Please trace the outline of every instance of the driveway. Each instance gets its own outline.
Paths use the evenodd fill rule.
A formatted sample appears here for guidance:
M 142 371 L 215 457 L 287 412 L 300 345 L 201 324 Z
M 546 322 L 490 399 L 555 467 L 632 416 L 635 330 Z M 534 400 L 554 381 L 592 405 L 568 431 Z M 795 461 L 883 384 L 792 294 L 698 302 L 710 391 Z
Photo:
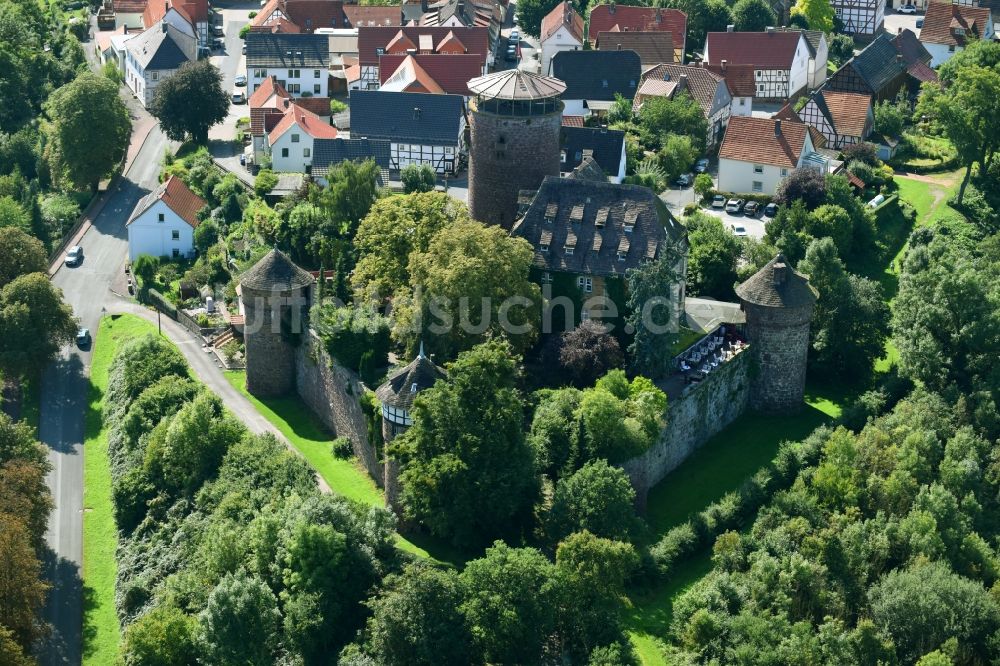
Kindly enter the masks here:
M 238 88 L 234 85 L 234 79 L 237 74 L 246 74 L 245 57 L 242 53 L 243 41 L 239 37 L 240 29 L 249 22 L 248 13 L 260 9 L 260 5 L 252 3 L 235 3 L 214 11 L 221 15 L 225 34 L 225 49 L 221 51 L 214 51 L 210 60 L 221 72 L 223 89 L 231 95 L 236 89 L 245 92 L 248 98 L 251 93 L 246 86 Z M 229 142 L 235 140 L 236 124 L 240 117 L 249 117 L 249 108 L 247 104 L 234 104 L 230 103 L 229 114 L 223 122 L 211 128 L 209 132 L 209 138 L 213 143 L 218 141 Z
M 922 10 L 915 14 L 901 14 L 887 8 L 884 20 L 884 30 L 891 35 L 895 35 L 901 29 L 908 29 L 912 31 L 919 37 L 921 31 L 916 26 L 917 21 L 924 19 L 924 14 Z
M 735 227 L 741 226 L 746 230 L 746 235 L 756 239 L 762 239 L 765 234 L 765 225 L 769 218 L 766 218 L 761 214 L 756 217 L 750 217 L 739 214 L 735 215 L 727 213 L 723 210 L 706 207 L 701 207 L 702 212 L 706 213 L 719 218 L 722 222 L 725 228 L 731 230 Z

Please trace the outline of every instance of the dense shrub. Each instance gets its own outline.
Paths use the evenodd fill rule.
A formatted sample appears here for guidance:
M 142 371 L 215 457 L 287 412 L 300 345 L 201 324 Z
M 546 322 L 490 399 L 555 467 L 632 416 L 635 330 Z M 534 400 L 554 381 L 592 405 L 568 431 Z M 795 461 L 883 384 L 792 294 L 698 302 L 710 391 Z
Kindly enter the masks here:
M 329 354 L 343 366 L 356 371 L 360 370 L 364 356 L 370 355 L 365 364 L 369 370 L 386 367 L 388 363 L 388 354 L 390 342 L 390 326 L 388 320 L 370 307 L 340 307 L 330 304 L 315 307 L 311 320 L 313 325 L 319 333 Z

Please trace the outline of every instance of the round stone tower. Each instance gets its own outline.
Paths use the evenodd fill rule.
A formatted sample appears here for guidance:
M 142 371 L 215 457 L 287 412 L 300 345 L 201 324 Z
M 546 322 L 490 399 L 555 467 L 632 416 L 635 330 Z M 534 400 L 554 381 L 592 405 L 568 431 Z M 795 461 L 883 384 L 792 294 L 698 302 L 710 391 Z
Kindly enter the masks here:
M 780 254 L 738 287 L 736 291 L 746 316 L 746 333 L 752 353 L 758 367 L 751 384 L 750 404 L 753 409 L 766 413 L 784 414 L 797 412 L 803 404 L 811 316 L 817 296 L 807 277 L 794 271 Z
M 241 308 L 245 318 L 244 331 L 246 366 L 246 385 L 249 392 L 259 397 L 280 396 L 293 390 L 295 385 L 295 370 L 296 336 L 307 334 L 307 315 L 311 297 L 312 275 L 297 266 L 281 251 L 273 249 L 240 277 L 239 288 Z
M 560 176 L 560 142 L 562 103 L 557 97 L 567 89 L 561 80 L 514 69 L 497 72 L 470 80 L 467 86 L 474 95 L 469 105 L 471 138 L 468 183 L 469 210 L 473 218 L 484 223 L 498 225 L 510 230 L 516 216 L 519 189 L 538 189 L 545 175 Z
M 414 424 L 410 412 L 415 398 L 419 392 L 431 387 L 440 379 L 445 377 L 444 370 L 436 366 L 424 353 L 423 344 L 421 343 L 419 354 L 409 365 L 396 371 L 376 391 L 376 396 L 381 403 L 382 417 L 382 435 L 386 445 Z M 398 508 L 399 488 L 399 462 L 386 456 L 383 479 L 387 502 L 393 509 Z

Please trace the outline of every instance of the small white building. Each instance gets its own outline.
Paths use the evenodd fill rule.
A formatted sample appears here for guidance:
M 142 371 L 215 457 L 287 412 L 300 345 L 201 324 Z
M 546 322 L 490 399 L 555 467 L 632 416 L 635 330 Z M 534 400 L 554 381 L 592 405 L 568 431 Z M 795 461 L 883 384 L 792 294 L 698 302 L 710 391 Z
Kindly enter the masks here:
M 292 104 L 285 110 L 283 119 L 268 133 L 268 151 L 271 155 L 273 171 L 281 172 L 305 173 L 312 164 L 315 139 L 333 139 L 337 137 L 337 129 L 333 127 L 320 116 L 300 106 Z
M 927 7 L 923 28 L 920 30 L 919 40 L 931 55 L 930 67 L 937 67 L 951 58 L 954 54 L 963 50 L 967 42 L 972 39 L 994 40 L 994 26 L 990 8 L 985 6 L 972 6 L 939 2 L 930 2 Z
M 140 201 L 126 224 L 129 246 L 129 260 L 133 261 L 139 256 L 145 254 L 155 257 L 191 257 L 194 253 L 194 230 L 199 224 L 197 213 L 208 204 L 195 194 L 177 176 L 172 176 Z
M 718 188 L 721 192 L 735 193 L 773 194 L 781 181 L 795 169 L 805 167 L 814 168 L 825 174 L 829 167 L 829 160 L 815 150 L 808 127 L 802 123 L 745 116 L 731 117 L 719 152 L 719 165 Z
M 552 57 L 558 52 L 579 50 L 583 48 L 583 44 L 585 39 L 583 18 L 570 2 L 564 0 L 543 18 L 539 37 L 541 54 L 540 59 L 541 70 L 542 74 L 548 74 Z
M 152 100 L 157 86 L 185 63 L 195 61 L 197 57 L 197 41 L 189 24 L 187 32 L 167 21 L 162 21 L 125 42 L 125 85 L 129 88 L 144 107 L 148 107 Z
M 329 97 L 329 70 L 331 62 L 329 48 L 330 36 L 323 34 L 290 34 L 263 32 L 249 32 L 246 36 L 246 64 L 248 83 L 248 94 L 252 95 L 265 79 L 274 78 L 292 97 Z

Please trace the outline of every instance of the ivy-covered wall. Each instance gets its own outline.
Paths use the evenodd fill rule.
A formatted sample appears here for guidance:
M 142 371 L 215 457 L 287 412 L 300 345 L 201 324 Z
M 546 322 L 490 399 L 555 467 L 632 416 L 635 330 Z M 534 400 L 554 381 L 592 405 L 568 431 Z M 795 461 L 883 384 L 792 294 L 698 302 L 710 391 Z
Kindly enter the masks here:
M 666 423 L 657 442 L 643 454 L 624 463 L 623 467 L 636 491 L 638 507 L 644 510 L 648 491 L 707 441 L 744 413 L 749 404 L 752 355 L 744 351 L 712 373 L 702 382 L 694 387 L 686 394 L 668 404 Z

